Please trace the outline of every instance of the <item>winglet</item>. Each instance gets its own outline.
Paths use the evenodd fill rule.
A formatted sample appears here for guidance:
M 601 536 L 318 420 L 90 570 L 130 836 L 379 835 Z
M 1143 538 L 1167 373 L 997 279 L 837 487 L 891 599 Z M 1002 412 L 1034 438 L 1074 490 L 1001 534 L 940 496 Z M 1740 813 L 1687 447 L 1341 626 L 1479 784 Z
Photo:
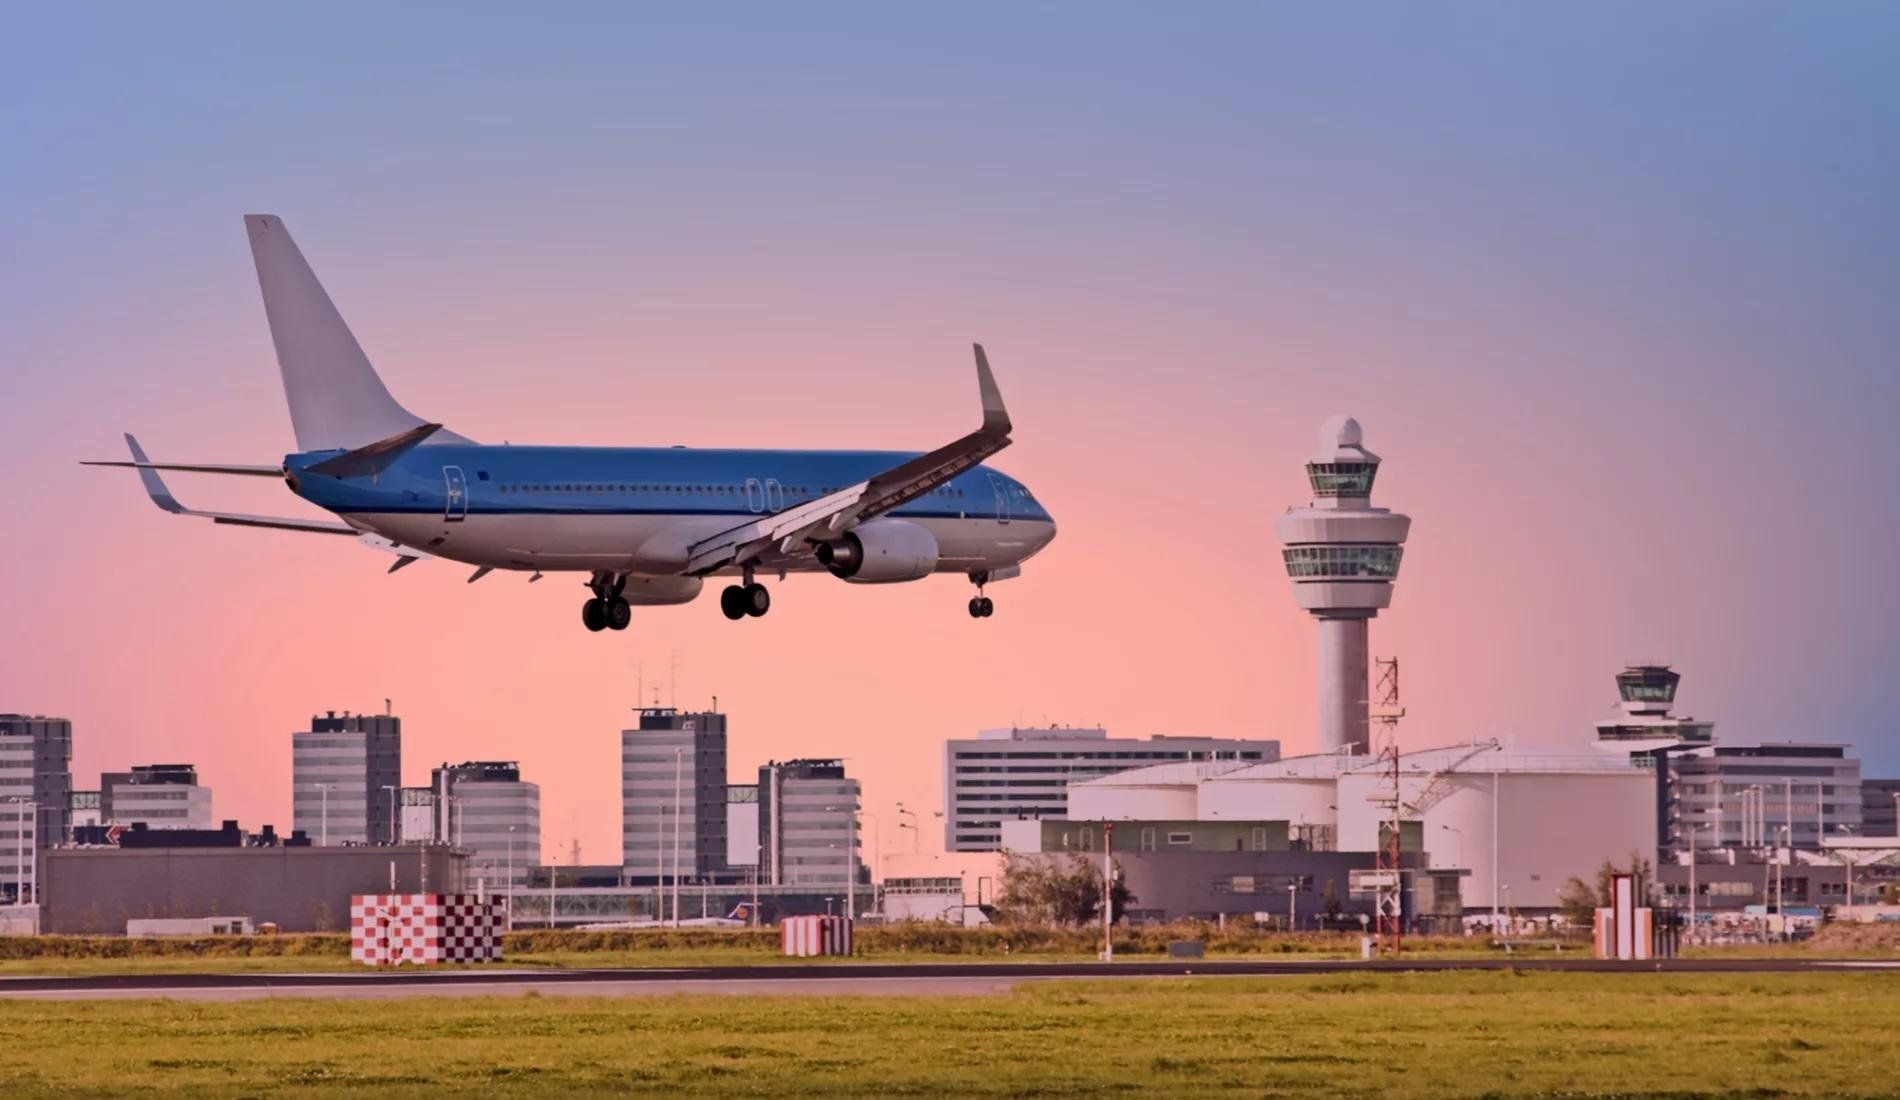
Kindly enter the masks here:
M 155 504 L 164 511 L 176 514 L 182 514 L 188 511 L 170 491 L 157 471 L 149 467 L 149 459 L 132 434 L 126 432 L 124 436 L 135 462 L 139 464 L 137 471 L 144 488 Z
M 973 345 L 974 349 L 983 415 L 982 431 L 986 433 L 1007 436 L 1013 428 L 986 356 L 983 346 L 979 343 Z

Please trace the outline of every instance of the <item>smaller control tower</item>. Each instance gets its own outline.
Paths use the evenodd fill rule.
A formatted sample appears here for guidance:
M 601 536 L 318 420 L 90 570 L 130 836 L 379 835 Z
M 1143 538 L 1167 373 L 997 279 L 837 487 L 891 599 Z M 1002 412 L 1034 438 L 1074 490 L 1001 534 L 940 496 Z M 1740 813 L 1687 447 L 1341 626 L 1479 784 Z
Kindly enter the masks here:
M 1329 418 L 1321 428 L 1318 452 L 1305 464 L 1314 500 L 1306 507 L 1289 510 L 1275 524 L 1297 604 L 1318 619 L 1319 752 L 1369 752 L 1369 620 L 1389 604 L 1411 518 L 1370 506 L 1370 494 L 1381 459 L 1364 447 L 1361 426 L 1351 417 L 1340 415 Z
M 1630 664 L 1616 676 L 1620 701 L 1617 716 L 1596 724 L 1598 744 L 1605 749 L 1636 754 L 1662 749 L 1692 748 L 1713 743 L 1713 723 L 1671 714 L 1681 676 L 1667 664 L 1660 662 Z

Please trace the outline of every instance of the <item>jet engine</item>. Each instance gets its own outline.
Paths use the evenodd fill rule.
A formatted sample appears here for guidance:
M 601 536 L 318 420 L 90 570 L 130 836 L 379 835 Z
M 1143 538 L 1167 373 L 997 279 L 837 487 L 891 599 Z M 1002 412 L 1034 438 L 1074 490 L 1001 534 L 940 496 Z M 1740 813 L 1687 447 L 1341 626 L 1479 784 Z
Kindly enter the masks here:
M 835 576 L 853 583 L 892 583 L 921 579 L 934 571 L 940 555 L 937 541 L 928 529 L 910 521 L 895 519 L 875 519 L 847 532 L 838 539 L 820 544 L 815 552 L 818 560 Z

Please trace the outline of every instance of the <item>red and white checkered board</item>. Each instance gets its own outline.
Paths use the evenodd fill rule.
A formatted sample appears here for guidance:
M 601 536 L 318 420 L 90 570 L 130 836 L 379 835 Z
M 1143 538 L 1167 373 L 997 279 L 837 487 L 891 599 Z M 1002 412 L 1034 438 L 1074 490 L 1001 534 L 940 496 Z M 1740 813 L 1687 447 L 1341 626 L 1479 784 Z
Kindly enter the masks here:
M 493 961 L 501 959 L 502 902 L 496 899 L 481 900 L 471 895 L 410 894 L 404 895 L 353 895 L 351 909 L 352 960 L 371 965 L 387 965 Z

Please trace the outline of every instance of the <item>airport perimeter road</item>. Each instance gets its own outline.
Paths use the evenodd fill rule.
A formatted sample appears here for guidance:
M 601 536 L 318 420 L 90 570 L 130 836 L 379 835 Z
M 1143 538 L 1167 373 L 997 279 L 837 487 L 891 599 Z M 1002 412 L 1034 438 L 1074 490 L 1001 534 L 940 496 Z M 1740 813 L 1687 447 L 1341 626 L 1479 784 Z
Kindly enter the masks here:
M 1368 972 L 1518 969 L 1523 971 L 1665 973 L 1810 973 L 1900 969 L 1900 962 L 1846 959 L 1677 959 L 1640 962 L 1610 962 L 1581 958 L 1382 961 L 1335 960 L 1303 961 L 1190 960 L 1112 963 L 827 964 L 697 968 L 400 970 L 362 973 L 140 974 L 0 978 L 0 997 L 35 999 L 86 999 L 163 998 L 225 1000 L 283 996 L 349 999 L 425 996 L 516 995 L 528 992 L 585 996 L 661 995 L 679 993 L 722 993 L 756 995 L 930 994 L 961 995 L 1001 992 L 1023 981 L 1160 977 L 1275 976 Z

